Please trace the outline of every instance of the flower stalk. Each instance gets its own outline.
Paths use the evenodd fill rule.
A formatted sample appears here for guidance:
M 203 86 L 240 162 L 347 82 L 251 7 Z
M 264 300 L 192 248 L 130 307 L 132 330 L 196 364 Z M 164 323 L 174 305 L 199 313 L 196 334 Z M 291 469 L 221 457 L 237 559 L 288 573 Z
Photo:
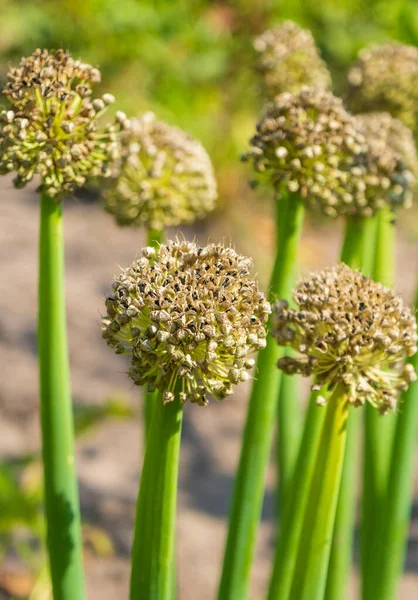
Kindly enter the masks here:
M 82 551 L 79 505 L 74 454 L 74 440 L 66 329 L 64 277 L 64 258 L 62 216 L 62 204 L 56 202 L 46 195 L 41 194 L 41 212 L 39 258 L 39 291 L 38 346 L 40 370 L 40 390 L 42 441 L 42 451 L 44 471 L 45 505 L 47 528 L 47 543 L 54 600 L 84 599 L 84 591 Z
M 418 381 L 414 381 L 402 396 L 395 429 L 393 446 L 390 463 L 389 480 L 383 509 L 384 519 L 382 535 L 379 540 L 379 557 L 377 562 L 379 569 L 374 575 L 374 588 L 376 597 L 382 600 L 391 600 L 396 598 L 396 592 L 406 550 L 406 543 L 408 536 L 408 527 L 410 516 L 414 466 L 414 457 L 416 446 L 416 433 L 418 425 Z M 415 371 L 418 371 L 418 352 L 409 361 Z M 418 309 L 418 292 L 414 306 Z
M 277 446 L 276 450 L 277 464 L 277 477 L 278 481 L 276 497 L 276 514 L 278 526 L 280 519 L 280 514 L 285 500 L 288 496 L 289 488 L 291 483 L 293 471 L 297 457 L 302 425 L 300 417 L 300 410 L 296 398 L 298 398 L 299 384 L 298 378 L 287 376 L 284 372 L 281 377 L 277 406 L 277 415 L 278 419 L 277 428 Z M 278 239 L 285 235 L 287 224 L 286 214 L 283 214 L 279 222 L 276 223 Z M 288 204 L 285 204 L 283 209 L 288 210 Z
M 266 348 L 259 353 L 256 375 L 250 398 L 239 464 L 235 484 L 230 512 L 228 535 L 218 596 L 218 600 L 230 600 L 247 597 L 249 577 L 254 550 L 256 534 L 261 512 L 264 489 L 265 474 L 273 435 L 278 393 L 281 377 L 276 365 L 277 361 L 284 353 L 269 336 Z M 289 194 L 277 202 L 277 232 L 284 217 L 286 225 L 277 239 L 276 257 L 270 285 L 270 298 L 279 297 L 289 297 L 294 274 L 294 267 L 303 223 L 304 209 L 303 201 L 297 194 Z
M 152 423 L 147 439 L 144 469 L 139 495 L 134 549 L 131 598 L 166 599 L 173 588 L 173 560 L 172 535 L 174 524 L 181 405 L 188 401 L 206 407 L 210 396 L 220 401 L 232 393 L 233 385 L 248 380 L 254 361 L 249 355 L 266 346 L 266 325 L 271 308 L 250 273 L 251 260 L 236 253 L 233 249 L 213 244 L 203 247 L 186 241 L 174 240 L 155 248 L 147 247 L 142 250 L 142 256 L 120 274 L 113 284 L 113 292 L 106 300 L 107 315 L 103 319 L 102 336 L 116 352 L 130 355 L 129 375 L 137 385 L 149 385 L 159 390 L 158 400 L 153 409 Z M 170 410 L 166 418 L 164 410 Z
M 93 88 L 101 79 L 100 70 L 74 58 L 64 50 L 53 51 L 37 49 L 30 57 L 22 58 L 19 67 L 10 67 L 2 93 L 10 101 L 10 109 L 0 111 L 0 174 L 15 173 L 13 183 L 16 188 L 23 188 L 33 179 L 39 179 L 40 210 L 39 284 L 38 342 L 40 371 L 40 401 L 48 550 L 54 600 L 84 599 L 79 504 L 74 459 L 74 440 L 65 317 L 64 258 L 62 223 L 62 201 L 65 195 L 84 185 L 89 178 L 109 176 L 108 163 L 118 155 L 117 135 L 124 120 L 124 114 L 116 114 L 116 122 L 100 129 L 98 120 L 115 100 L 112 94 L 105 94 L 100 98 L 92 98 Z
M 308 502 L 309 492 L 309 487 L 315 462 L 315 458 L 325 414 L 323 410 L 317 406 L 318 392 L 313 392 L 309 401 L 303 432 L 291 487 L 284 498 L 283 507 L 283 516 L 275 556 L 269 590 L 268 600 L 287 600 L 290 590 L 296 559 L 296 555 L 301 532 L 303 516 Z M 346 228 L 341 253 L 341 260 L 350 266 L 357 267 L 365 260 L 365 242 L 370 243 L 369 237 L 372 230 L 373 219 L 351 217 L 346 219 Z M 288 376 L 289 380 L 296 377 Z M 326 394 L 323 389 L 320 394 Z
M 280 345 L 293 348 L 298 354 L 281 358 L 277 365 L 288 374 L 315 375 L 315 383 L 311 389 L 321 392 L 321 387 L 332 389 L 335 395 L 339 389 L 347 420 L 349 406 L 360 407 L 369 402 L 383 414 L 396 407 L 398 392 L 406 389 L 414 377 L 413 370 L 402 361 L 416 351 L 416 325 L 411 313 L 393 292 L 342 263 L 336 267 L 313 275 L 299 285 L 293 295 L 297 309 L 291 309 L 286 301 L 277 302 L 273 308 L 273 322 L 272 333 Z M 289 513 L 285 515 L 284 533 L 278 548 L 269 599 L 322 598 L 325 591 L 328 562 L 338 498 L 346 433 L 346 427 L 338 429 L 337 438 L 344 429 L 344 439 L 339 446 L 336 439 L 331 443 L 326 433 L 332 419 L 328 410 L 318 443 L 315 412 L 321 412 L 311 401 L 301 447 L 301 465 L 310 467 L 302 473 L 297 470 L 295 477 L 303 477 L 305 481 L 299 490 L 295 480 Z M 321 394 L 316 403 L 329 405 L 334 399 Z M 303 452 L 311 457 L 303 462 Z M 341 465 L 333 462 L 340 457 Z M 308 438 L 308 432 L 315 435 Z
M 148 433 L 150 429 L 152 418 L 152 411 L 154 406 L 158 400 L 158 394 L 157 390 L 149 391 L 146 388 L 144 396 L 143 410 L 144 430 L 144 440 L 146 441 Z M 152 248 L 157 248 L 159 244 L 163 242 L 164 238 L 164 230 L 149 228 L 147 234 L 147 245 Z
M 297 459 L 302 430 L 302 425 L 300 411 L 300 407 L 297 399 L 299 398 L 300 384 L 299 378 L 294 377 L 284 374 L 282 375 L 278 401 L 278 429 L 277 452 L 278 480 L 277 505 L 277 512 L 278 520 L 280 520 L 280 514 L 283 506 L 289 496 L 295 467 Z
M 339 384 L 327 403 L 326 413 L 318 447 L 312 479 L 309 490 L 309 500 L 305 511 L 293 582 L 289 600 L 320 600 L 324 596 L 330 551 L 341 476 L 343 465 L 346 437 L 346 425 L 348 413 L 348 405 L 345 386 Z
M 374 553 L 380 545 L 380 539 L 383 529 L 383 504 L 388 484 L 389 470 L 389 465 L 397 416 L 393 414 L 389 414 L 382 418 L 372 407 L 366 406 L 365 419 L 363 485 L 361 528 L 361 566 L 363 594 L 370 593 L 373 576 L 373 569 L 378 567 L 374 561 Z M 377 216 L 376 242 L 373 272 L 373 278 L 387 286 L 393 286 L 395 275 L 395 231 L 394 216 L 390 209 L 381 209 Z
M 347 432 L 346 449 L 335 521 L 331 552 L 329 562 L 325 600 L 341 600 L 345 597 L 352 557 L 356 494 L 356 468 L 358 464 L 359 456 L 358 452 L 361 422 L 361 413 L 353 407 L 349 407 L 347 426 Z M 352 218 L 347 221 L 346 233 L 341 255 L 341 260 L 352 267 L 361 269 L 365 275 L 370 275 L 374 257 L 376 226 L 376 218 Z
M 315 458 L 321 431 L 326 413 L 317 404 L 319 395 L 325 395 L 324 389 L 319 392 L 313 392 L 309 401 L 303 431 L 291 486 L 288 492 L 288 496 L 283 498 L 279 537 L 277 542 L 272 574 L 268 594 L 268 600 L 288 600 L 295 566 L 298 545 L 301 532 L 303 515 L 307 504 L 310 481 L 315 462 Z
M 176 513 L 178 468 L 183 410 L 178 393 L 172 402 L 164 405 L 160 393 L 152 411 L 152 419 L 148 437 L 142 473 L 137 506 L 132 554 L 132 565 L 130 591 L 130 600 L 171 600 L 173 588 L 175 517 Z
M 350 405 L 347 417 L 346 448 L 341 479 L 332 537 L 332 544 L 327 573 L 325 600 L 342 600 L 346 597 L 348 580 L 351 567 L 353 545 L 356 492 L 356 471 L 359 460 L 359 454 L 358 449 L 359 445 L 361 422 L 361 412 L 354 407 Z

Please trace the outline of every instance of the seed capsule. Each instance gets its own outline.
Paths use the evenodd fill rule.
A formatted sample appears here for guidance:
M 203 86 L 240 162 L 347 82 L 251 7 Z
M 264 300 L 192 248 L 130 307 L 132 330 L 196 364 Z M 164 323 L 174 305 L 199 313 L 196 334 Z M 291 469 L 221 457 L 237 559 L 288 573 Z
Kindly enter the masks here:
M 231 386 L 247 380 L 254 362 L 250 357 L 265 340 L 265 326 L 271 309 L 250 273 L 251 262 L 230 248 L 212 244 L 203 249 L 192 243 L 177 240 L 162 245 L 152 253 L 143 252 L 144 257 L 122 272 L 113 285 L 113 295 L 106 300 L 107 315 L 103 319 L 103 339 L 120 354 L 122 347 L 131 358 L 130 376 L 137 385 L 147 384 L 164 392 L 164 402 L 171 402 L 177 380 L 181 381 L 182 402 L 186 399 L 201 405 L 207 405 L 207 394 L 221 400 L 231 393 Z M 223 329 L 223 324 L 232 309 L 235 314 L 226 334 Z M 134 316 L 127 308 L 127 297 L 134 304 L 141 307 Z M 228 274 L 230 284 L 225 288 L 222 283 Z M 222 289 L 223 304 L 219 302 L 218 289 Z
M 399 130 L 399 124 L 383 123 L 382 131 L 377 135 L 367 124 L 369 118 L 356 118 L 347 112 L 339 99 L 329 92 L 311 88 L 303 88 L 296 94 L 283 93 L 268 105 L 263 116 L 257 126 L 257 131 L 251 140 L 247 160 L 251 160 L 258 182 L 272 185 L 278 197 L 289 192 L 300 194 L 309 208 L 332 217 L 340 215 L 369 216 L 386 204 L 392 209 L 411 204 L 411 188 L 414 178 L 408 166 L 412 160 L 406 162 L 400 145 L 393 141 L 397 135 L 389 134 L 388 129 Z M 403 140 L 402 148 L 407 148 Z
M 315 375 L 316 383 L 312 388 L 317 391 L 325 385 L 332 389 L 341 382 L 346 387 L 348 400 L 357 407 L 368 401 L 383 414 L 396 408 L 399 392 L 405 390 L 416 375 L 410 365 L 405 365 L 405 359 L 417 351 L 417 330 L 416 321 L 411 311 L 393 291 L 365 277 L 359 271 L 355 271 L 342 264 L 313 275 L 301 283 L 293 294 L 298 310 L 289 309 L 286 303 L 277 303 L 273 308 L 273 322 L 272 333 L 280 345 L 291 346 L 300 354 L 295 357 L 286 357 L 279 360 L 278 366 L 288 374 L 300 373 L 305 376 Z M 300 319 L 300 310 L 316 318 Z
M 310 32 L 301 28 L 292 21 L 285 21 L 280 25 L 266 31 L 254 40 L 254 47 L 257 53 L 256 69 L 262 77 L 264 95 L 271 100 L 277 95 L 284 92 L 297 92 L 304 86 L 311 86 L 326 90 L 331 87 L 331 76 L 324 62 L 320 57 L 318 49 Z
M 107 175 L 107 164 L 117 151 L 114 136 L 119 129 L 119 125 L 109 125 L 99 132 L 96 116 L 98 111 L 102 112 L 106 103 L 105 98 L 91 100 L 92 87 L 100 81 L 100 72 L 89 65 L 75 60 L 63 49 L 53 53 L 38 49 L 29 58 L 23 58 L 18 68 L 11 68 L 3 92 L 13 106 L 13 111 L 3 111 L 0 116 L 0 174 L 14 170 L 17 174 L 14 183 L 17 188 L 23 187 L 37 174 L 42 179 L 38 191 L 58 200 L 64 195 L 83 185 L 88 178 Z
M 145 226 L 160 230 L 166 227 L 192 222 L 203 217 L 214 209 L 217 197 L 217 190 L 212 165 L 209 157 L 201 144 L 179 129 L 157 120 L 153 113 L 147 113 L 141 118 L 125 122 L 121 142 L 121 158 L 113 163 L 113 176 L 104 194 L 105 206 L 106 210 L 114 215 L 119 225 Z
M 350 69 L 348 74 L 349 94 L 349 104 L 355 112 L 386 111 L 401 121 L 412 130 L 416 137 L 418 133 L 418 91 L 416 83 L 418 78 L 418 48 L 394 42 L 360 50 L 356 61 Z

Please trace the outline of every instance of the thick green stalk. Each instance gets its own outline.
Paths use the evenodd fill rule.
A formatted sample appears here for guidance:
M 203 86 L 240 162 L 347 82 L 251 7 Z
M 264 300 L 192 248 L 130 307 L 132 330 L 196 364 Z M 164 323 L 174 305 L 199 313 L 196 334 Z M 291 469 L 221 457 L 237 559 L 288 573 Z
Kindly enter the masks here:
M 418 425 L 418 381 L 415 381 L 401 397 L 396 426 L 390 466 L 389 481 L 383 512 L 383 534 L 379 541 L 379 552 L 377 561 L 378 569 L 374 574 L 374 583 L 375 597 L 381 600 L 394 600 L 397 596 L 397 586 L 402 569 L 405 555 L 412 499 L 414 464 Z M 410 359 L 410 363 L 418 372 L 418 353 Z M 418 295 L 417 293 L 416 305 L 418 309 Z
M 353 543 L 356 491 L 356 469 L 359 463 L 359 445 L 362 420 L 362 412 L 359 408 L 350 406 L 348 415 L 346 448 L 334 527 L 331 551 L 328 568 L 325 600 L 342 600 L 346 597 L 348 580 L 351 567 Z
M 325 600 L 343 600 L 347 592 L 347 586 L 351 565 L 353 544 L 356 492 L 356 469 L 359 459 L 358 452 L 362 419 L 362 411 L 350 406 L 347 425 L 347 435 L 346 448 L 334 529 L 332 546 L 328 571 Z M 352 267 L 361 269 L 366 275 L 370 275 L 374 258 L 376 223 L 375 218 L 359 219 L 350 218 L 347 222 L 345 238 L 341 255 L 341 260 Z
M 176 513 L 178 470 L 180 447 L 182 416 L 182 406 L 177 394 L 173 402 L 163 405 L 161 395 L 154 406 L 151 425 L 148 436 L 137 504 L 132 557 L 130 600 L 171 600 L 173 588 L 175 520 Z
M 373 279 L 388 287 L 394 286 L 396 264 L 395 245 L 395 225 L 393 213 L 388 209 L 381 209 L 377 217 L 377 224 L 376 239 L 375 254 L 373 272 Z
M 318 393 L 312 393 L 310 398 L 304 427 L 289 497 L 283 504 L 280 535 L 276 549 L 273 571 L 269 589 L 268 600 L 288 600 L 296 559 L 297 550 L 302 527 L 303 515 L 309 499 L 308 495 L 319 439 L 325 416 L 325 410 L 317 405 Z
M 345 233 L 340 256 L 340 260 L 354 269 L 361 269 L 365 274 L 370 274 L 373 266 L 376 230 L 376 220 L 373 218 L 361 218 L 349 217 L 346 221 Z
M 165 235 L 163 230 L 151 229 L 150 227 L 147 231 L 147 245 L 154 248 L 158 248 L 160 244 L 164 242 Z
M 310 399 L 298 457 L 294 472 L 294 479 L 291 490 L 287 492 L 287 500 L 284 505 L 280 534 L 276 550 L 268 598 L 272 600 L 287 600 L 292 580 L 304 512 L 308 501 L 308 493 L 320 434 L 325 414 L 316 404 L 317 394 L 312 394 Z M 341 261 L 358 268 L 365 259 L 363 255 L 364 240 L 370 235 L 370 223 L 354 219 L 347 219 L 346 230 L 341 252 Z
M 143 414 L 144 426 L 144 440 L 146 440 L 149 429 L 151 424 L 153 407 L 157 401 L 158 396 L 158 392 L 156 390 L 151 392 L 145 391 L 144 396 L 144 410 Z M 151 247 L 156 248 L 164 241 L 164 230 L 148 229 L 147 236 L 147 245 Z
M 296 376 L 290 376 L 283 373 L 280 388 L 278 403 L 278 430 L 277 453 L 278 476 L 277 515 L 279 516 L 282 507 L 285 501 L 289 496 L 294 470 L 296 464 L 301 435 L 302 431 L 301 410 L 298 400 L 300 396 L 300 377 Z
M 326 413 L 317 452 L 309 493 L 309 500 L 305 510 L 294 575 L 289 600 L 322 600 L 325 591 L 329 557 L 331 549 L 332 538 L 345 450 L 346 434 L 346 424 L 348 412 L 348 406 L 344 386 L 339 384 L 327 403 Z
M 374 592 L 371 587 L 374 569 L 378 568 L 374 561 L 376 551 L 379 547 L 383 526 L 382 504 L 386 493 L 388 483 L 390 456 L 391 456 L 396 418 L 395 413 L 383 417 L 368 403 L 365 408 L 365 423 L 362 514 L 361 537 L 361 564 L 363 597 L 368 600 Z M 393 286 L 395 273 L 395 228 L 391 211 L 387 209 L 381 209 L 377 217 L 376 247 L 373 274 L 373 279 L 380 282 L 389 287 Z
M 250 398 L 240 460 L 236 478 L 230 514 L 229 527 L 222 574 L 218 596 L 218 600 L 243 600 L 247 599 L 250 569 L 253 556 L 256 534 L 261 512 L 264 490 L 265 477 L 273 434 L 281 372 L 276 365 L 277 361 L 283 354 L 283 349 L 279 347 L 273 338 L 269 335 L 266 348 L 259 353 L 256 375 Z M 302 199 L 291 194 L 277 202 L 277 213 L 278 225 L 285 214 L 286 226 L 282 228 L 283 234 L 278 236 L 275 265 L 272 276 L 269 297 L 288 299 L 290 295 L 296 257 L 303 223 L 304 209 Z
M 278 411 L 277 450 L 276 454 L 277 460 L 277 492 L 276 496 L 277 520 L 279 524 L 279 517 L 282 507 L 283 499 L 287 498 L 293 471 L 297 457 L 301 431 L 301 414 L 297 399 L 299 398 L 299 388 L 300 378 L 282 373 L 278 399 Z M 284 236 L 287 223 L 287 215 L 288 205 L 284 205 L 287 214 L 283 214 L 276 224 L 276 230 L 277 240 L 280 245 L 280 237 Z M 291 349 L 285 348 L 285 354 L 291 354 Z
M 84 599 L 84 586 L 79 504 L 74 455 L 74 438 L 66 329 L 62 205 L 43 194 L 40 200 L 41 219 L 40 224 L 39 274 L 38 348 L 40 369 L 40 401 L 42 436 L 42 451 L 44 472 L 45 506 L 47 526 L 47 543 L 54 600 Z

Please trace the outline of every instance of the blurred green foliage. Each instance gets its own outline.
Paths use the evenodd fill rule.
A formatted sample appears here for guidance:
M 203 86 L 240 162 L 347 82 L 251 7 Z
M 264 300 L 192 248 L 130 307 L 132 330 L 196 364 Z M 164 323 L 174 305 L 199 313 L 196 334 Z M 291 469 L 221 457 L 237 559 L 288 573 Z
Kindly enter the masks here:
M 220 184 L 221 196 L 224 200 L 233 199 L 241 204 L 248 177 L 247 169 L 239 163 L 238 156 L 246 147 L 262 103 L 253 66 L 252 39 L 263 30 L 284 19 L 291 19 L 311 30 L 333 75 L 335 92 L 344 95 L 344 78 L 346 70 L 360 48 L 392 38 L 418 46 L 418 13 L 415 0 L 296 0 L 290 2 L 283 0 L 197 0 L 193 1 L 107 0 L 0 0 L 0 81 L 5 78 L 9 63 L 17 64 L 21 56 L 30 55 L 36 47 L 68 49 L 73 55 L 101 68 L 103 77 L 102 90 L 114 93 L 118 108 L 133 116 L 151 109 L 160 117 L 187 130 L 203 141 L 214 161 Z M 39 540 L 44 535 L 41 514 L 41 481 L 38 457 L 34 456 L 0 465 L 0 559 L 12 546 L 20 555 L 26 552 L 28 538 L 15 535 L 22 527 L 30 532 L 29 540 Z M 75 412 L 78 433 L 85 433 L 105 417 L 125 417 L 131 412 L 123 405 L 112 401 L 100 407 L 82 407 Z M 238 211 L 229 218 L 229 227 L 239 228 L 242 237 L 252 237 L 254 226 L 239 220 Z
M 418 43 L 418 16 L 414 0 L 368 0 L 294 0 L 290 2 L 271 0 L 192 1 L 108 0 L 2 0 L 2 18 L 0 24 L 0 75 L 5 75 L 8 63 L 32 52 L 36 46 L 51 48 L 65 47 L 75 55 L 101 67 L 103 74 L 103 88 L 115 94 L 120 109 L 135 115 L 152 108 L 159 116 L 188 130 L 203 140 L 219 169 L 229 169 L 245 146 L 261 103 L 252 66 L 253 57 L 251 41 L 255 35 L 280 20 L 289 18 L 312 30 L 316 40 L 333 73 L 336 91 L 342 93 L 344 72 L 360 47 L 391 38 L 414 44 Z

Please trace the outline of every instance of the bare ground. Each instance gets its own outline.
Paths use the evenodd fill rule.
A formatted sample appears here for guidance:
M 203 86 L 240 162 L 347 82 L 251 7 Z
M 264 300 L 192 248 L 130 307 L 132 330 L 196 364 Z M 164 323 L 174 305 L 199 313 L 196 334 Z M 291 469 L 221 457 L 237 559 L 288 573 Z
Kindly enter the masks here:
M 79 441 L 77 455 L 83 517 L 87 522 L 105 529 L 111 538 L 115 549 L 114 557 L 100 558 L 89 552 L 85 554 L 89 600 L 114 600 L 128 597 L 129 555 L 142 452 L 139 391 L 133 388 L 125 374 L 126 364 L 123 358 L 113 355 L 101 339 L 99 323 L 105 294 L 119 265 L 127 266 L 142 247 L 142 232 L 118 228 L 96 203 L 69 200 L 65 209 L 67 300 L 73 395 L 76 402 L 98 404 L 113 394 L 121 394 L 130 400 L 138 415 L 137 419 L 105 422 Z M 178 526 L 179 585 L 181 600 L 207 600 L 215 598 L 226 532 L 226 517 L 240 445 L 240 436 L 245 415 L 248 387 L 241 386 L 235 395 L 222 404 L 213 402 L 205 409 L 191 405 L 186 407 L 181 461 Z M 37 198 L 32 191 L 16 192 L 8 179 L 2 178 L 3 187 L 0 191 L 0 250 L 2 269 L 2 293 L 0 297 L 0 360 L 3 370 L 0 386 L 0 455 L 9 458 L 39 448 L 39 432 L 37 412 L 36 312 L 38 212 Z M 249 202 L 229 208 L 228 220 L 218 218 L 214 224 L 185 232 L 186 237 L 236 239 L 239 250 L 253 256 L 261 279 L 265 284 L 269 266 L 264 257 L 271 255 L 272 223 L 262 207 L 255 216 Z M 262 599 L 268 576 L 274 538 L 274 472 L 270 467 L 252 582 L 252 600 Z M 302 252 L 302 270 L 333 263 L 338 254 L 339 234 L 329 226 L 311 225 L 305 234 Z M 409 220 L 405 220 L 398 246 L 398 290 L 411 300 L 417 256 L 416 232 Z M 398 598 L 416 598 L 418 590 L 418 513 L 411 527 L 407 569 Z M 0 571 L 5 579 L 16 566 L 7 556 Z M 356 598 L 356 579 L 353 575 L 350 593 L 352 599 Z

